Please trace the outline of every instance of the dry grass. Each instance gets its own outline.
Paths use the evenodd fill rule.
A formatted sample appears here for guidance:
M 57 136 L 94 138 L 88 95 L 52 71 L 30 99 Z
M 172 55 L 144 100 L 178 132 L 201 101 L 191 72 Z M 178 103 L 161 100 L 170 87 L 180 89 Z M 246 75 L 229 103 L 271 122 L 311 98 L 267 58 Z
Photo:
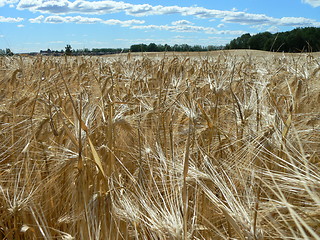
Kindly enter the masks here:
M 320 239 L 320 110 L 320 60 L 318 55 L 289 55 L 247 51 L 216 52 L 211 55 L 197 53 L 181 55 L 166 54 L 140 55 L 122 55 L 105 58 L 89 57 L 24 57 L 0 58 L 0 141 L 0 239 L 216 239 Z

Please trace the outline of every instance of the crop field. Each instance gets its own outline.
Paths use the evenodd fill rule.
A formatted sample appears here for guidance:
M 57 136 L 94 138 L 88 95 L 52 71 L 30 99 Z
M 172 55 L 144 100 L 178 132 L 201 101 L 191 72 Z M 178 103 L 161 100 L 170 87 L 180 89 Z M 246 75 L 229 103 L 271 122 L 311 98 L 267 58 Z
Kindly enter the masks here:
M 190 53 L 180 54 L 168 53 L 111 55 L 107 57 L 45 57 L 0 57 L 0 239 L 16 240 L 33 239 L 64 239 L 104 240 L 139 239 L 147 240 L 226 239 L 255 240 L 270 239 L 320 239 L 320 54 L 288 54 L 253 51 L 219 51 L 210 53 Z

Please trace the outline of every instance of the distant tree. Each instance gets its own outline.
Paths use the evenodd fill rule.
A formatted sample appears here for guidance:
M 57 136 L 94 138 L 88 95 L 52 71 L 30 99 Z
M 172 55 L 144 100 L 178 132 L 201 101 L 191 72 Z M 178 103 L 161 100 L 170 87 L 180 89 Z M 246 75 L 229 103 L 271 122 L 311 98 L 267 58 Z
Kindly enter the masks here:
M 158 46 L 154 43 L 150 43 L 147 48 L 147 51 L 150 52 L 157 52 L 158 50 Z
M 6 51 L 2 49 L 0 49 L 0 56 L 3 55 L 7 54 L 6 53 Z
M 173 51 L 180 51 L 180 46 L 177 44 L 175 44 L 172 48 Z
M 157 52 L 164 52 L 165 50 L 165 46 L 161 44 L 157 44 Z
M 136 44 L 132 45 L 131 44 L 130 51 L 133 52 L 139 52 L 140 48 L 140 45 Z
M 170 45 L 166 44 L 163 46 L 163 51 L 172 51 L 172 47 Z
M 249 44 L 249 40 L 251 37 L 252 36 L 248 33 L 243 35 L 242 36 L 240 39 L 240 40 L 239 44 L 240 48 L 244 49 L 246 48 L 250 48 Z
M 72 54 L 72 49 L 71 45 L 67 44 L 69 45 L 66 45 L 65 49 L 65 53 L 67 56 L 71 56 Z
M 176 44 L 172 46 L 165 44 L 164 45 L 160 44 L 150 43 L 149 45 L 143 44 L 137 44 L 131 45 L 130 50 L 132 52 L 142 52 L 140 51 L 155 52 L 174 51 L 180 52 L 185 51 L 183 52 L 202 51 L 208 51 L 208 49 L 210 48 L 199 45 L 195 45 L 191 46 L 187 44 L 179 44 L 181 45 Z M 217 49 L 221 49 L 224 47 L 219 46 L 217 47 L 213 47 L 212 45 L 211 50 Z M 128 49 L 125 49 L 125 51 L 128 51 Z
M 212 51 L 221 50 L 225 48 L 224 46 L 219 46 L 209 45 L 208 47 L 207 45 L 207 50 L 210 51 Z
M 250 37 L 248 41 L 248 44 L 250 49 L 263 50 L 271 50 L 269 49 L 264 49 L 267 48 L 269 47 L 264 45 L 268 40 L 272 38 L 272 34 L 269 32 L 262 32 L 264 33 L 259 33 Z
M 181 44 L 180 47 L 181 51 L 188 52 L 186 51 L 190 51 L 191 47 L 187 44 Z
M 210 51 L 216 50 L 215 49 L 216 47 L 212 45 L 208 45 L 210 46 L 207 46 L 207 50 Z
M 131 45 L 130 49 L 132 53 L 133 52 L 143 52 L 147 51 L 147 47 L 149 47 L 145 44 L 134 44 L 136 45 Z
M 232 40 L 230 43 L 226 45 L 226 48 L 229 49 L 246 49 L 250 48 L 250 47 L 248 43 L 251 37 L 252 36 L 248 33 L 244 34 L 242 36 Z

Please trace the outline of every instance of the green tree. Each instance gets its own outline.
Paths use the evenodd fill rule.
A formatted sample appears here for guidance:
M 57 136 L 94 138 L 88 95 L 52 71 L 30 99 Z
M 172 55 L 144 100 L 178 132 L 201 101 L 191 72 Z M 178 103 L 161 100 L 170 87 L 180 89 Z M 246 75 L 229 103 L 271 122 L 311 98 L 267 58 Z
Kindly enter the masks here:
M 269 47 L 270 46 L 265 46 L 265 42 L 271 42 L 267 40 L 272 39 L 272 34 L 269 32 L 262 32 L 264 33 L 259 33 L 255 35 L 251 36 L 252 37 L 248 40 L 248 44 L 250 48 L 250 49 L 263 50 L 268 50 L 270 49 L 265 49 Z
M 195 46 L 191 47 L 190 51 L 196 51 L 197 52 L 202 51 L 205 49 L 200 45 L 193 45 Z
M 130 48 L 131 52 L 143 52 L 147 51 L 147 47 L 149 47 L 145 44 L 134 44 L 133 46 L 132 44 Z
M 172 51 L 172 47 L 170 45 L 166 44 L 164 46 L 164 51 Z
M 230 42 L 226 47 L 228 49 L 246 49 L 250 48 L 248 43 L 251 37 L 252 36 L 248 33 L 244 34 L 242 36 L 235 39 Z
M 154 43 L 150 43 L 147 48 L 147 51 L 150 52 L 157 52 L 158 50 L 158 46 Z
M 67 44 L 65 48 L 65 53 L 67 56 L 71 56 L 72 54 L 72 49 L 71 45 Z

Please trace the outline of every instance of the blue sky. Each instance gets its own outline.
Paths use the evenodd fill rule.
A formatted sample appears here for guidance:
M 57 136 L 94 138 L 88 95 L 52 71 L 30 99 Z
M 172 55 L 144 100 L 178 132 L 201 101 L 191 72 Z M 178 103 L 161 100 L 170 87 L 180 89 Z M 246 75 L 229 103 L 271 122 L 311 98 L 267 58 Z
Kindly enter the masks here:
M 69 43 L 74 49 L 111 47 L 115 48 L 122 48 L 129 47 L 133 44 L 144 43 L 168 44 L 211 45 L 223 45 L 235 38 L 245 33 L 253 34 L 264 31 L 276 32 L 289 30 L 299 27 L 315 26 L 320 28 L 320 0 L 226 0 L 222 1 L 210 0 L 151 0 L 147 1 L 139 0 L 107 1 L 77 0 L 0 0 L 0 49 L 10 48 L 14 52 L 26 52 L 50 49 L 55 50 L 61 50 Z

